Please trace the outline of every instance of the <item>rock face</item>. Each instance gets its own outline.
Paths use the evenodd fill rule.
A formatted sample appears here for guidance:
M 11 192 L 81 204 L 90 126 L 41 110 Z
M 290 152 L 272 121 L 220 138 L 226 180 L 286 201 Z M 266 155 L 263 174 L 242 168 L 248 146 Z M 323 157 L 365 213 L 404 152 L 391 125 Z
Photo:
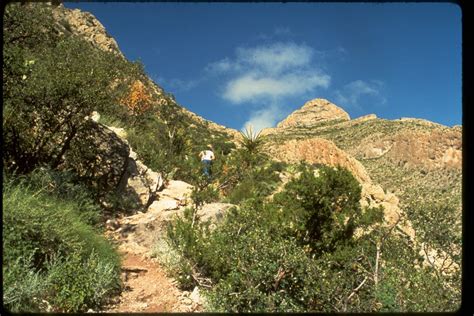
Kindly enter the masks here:
M 295 111 L 277 125 L 278 128 L 281 128 L 297 126 L 307 126 L 327 121 L 338 120 L 350 120 L 349 115 L 344 110 L 325 99 L 315 99 L 305 103 L 303 107 Z
M 61 4 L 53 9 L 53 17 L 59 22 L 58 25 L 62 27 L 61 32 L 70 32 L 80 36 L 94 45 L 105 51 L 112 52 L 124 58 L 116 42 L 106 31 L 103 25 L 90 13 L 81 11 L 78 9 L 71 10 L 66 8 Z
M 163 188 L 164 182 L 161 174 L 150 169 L 137 159 L 137 155 L 130 147 L 127 141 L 123 137 L 127 134 L 121 133 L 120 129 L 112 129 L 95 121 L 93 116 L 85 121 L 84 126 L 71 143 L 71 148 L 66 154 L 62 168 L 73 170 L 87 183 L 98 192 L 100 198 L 107 204 L 106 192 L 115 192 L 123 195 L 132 202 L 139 209 L 147 208 L 154 200 L 157 192 Z
M 118 187 L 125 169 L 128 163 L 128 158 L 130 151 L 128 144 L 126 143 L 112 131 L 100 124 L 90 119 L 84 122 L 83 128 L 79 130 L 64 158 L 64 162 L 61 168 L 74 170 L 76 174 L 80 177 L 93 188 L 99 192 L 106 192 L 113 191 Z
M 130 196 L 134 196 L 140 207 L 146 208 L 154 201 L 156 194 L 163 186 L 164 182 L 161 174 L 152 170 L 146 166 L 141 161 L 134 159 L 131 154 L 128 159 L 128 162 L 126 170 L 122 178 L 122 183 L 127 185 L 123 187 L 118 188 L 125 192 Z
M 333 142 L 319 138 L 309 138 L 311 139 L 297 140 L 293 139 L 280 144 L 267 147 L 267 152 L 274 158 L 278 160 L 290 163 L 296 163 L 300 161 L 304 161 L 311 164 L 322 164 L 336 167 L 337 166 L 345 167 L 354 175 L 361 185 L 361 205 L 375 207 L 384 206 L 384 216 L 386 225 L 395 225 L 404 215 L 399 206 L 399 200 L 394 194 L 385 192 L 381 186 L 374 183 L 361 163 L 351 156 L 337 147 Z M 414 232 L 410 225 L 399 226 L 409 236 L 414 237 Z
M 449 130 L 445 131 L 437 130 L 427 132 L 417 131 L 406 131 L 384 137 L 374 142 L 363 145 L 360 148 L 361 155 L 366 158 L 377 158 L 383 155 L 388 159 L 395 164 L 411 168 L 418 167 L 427 170 L 432 170 L 438 168 L 449 168 L 462 169 L 462 143 L 461 134 L 455 131 Z
M 302 160 L 312 164 L 324 164 L 334 166 L 343 166 L 350 170 L 360 182 L 371 182 L 370 178 L 362 164 L 337 147 L 333 142 L 320 138 L 308 138 L 310 139 L 296 140 L 290 140 L 278 145 L 268 147 L 268 151 L 271 156 L 278 160 L 290 163 L 297 163 Z

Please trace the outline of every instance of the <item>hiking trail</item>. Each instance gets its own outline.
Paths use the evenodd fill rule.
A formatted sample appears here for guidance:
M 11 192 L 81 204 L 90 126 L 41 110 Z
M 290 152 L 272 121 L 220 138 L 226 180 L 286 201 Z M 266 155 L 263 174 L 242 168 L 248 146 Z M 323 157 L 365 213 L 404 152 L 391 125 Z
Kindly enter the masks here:
M 189 196 L 193 186 L 181 181 L 169 181 L 165 189 L 157 193 L 156 199 L 150 206 L 147 211 L 107 221 L 107 230 L 106 235 L 117 243 L 119 252 L 122 257 L 121 275 L 124 286 L 122 293 L 113 299 L 101 312 L 127 313 L 138 312 L 198 312 L 203 310 L 202 301 L 197 287 L 191 292 L 180 290 L 177 286 L 177 281 L 166 275 L 166 270 L 156 259 L 152 258 L 153 249 L 160 238 L 164 238 L 166 223 L 183 210 L 189 203 Z

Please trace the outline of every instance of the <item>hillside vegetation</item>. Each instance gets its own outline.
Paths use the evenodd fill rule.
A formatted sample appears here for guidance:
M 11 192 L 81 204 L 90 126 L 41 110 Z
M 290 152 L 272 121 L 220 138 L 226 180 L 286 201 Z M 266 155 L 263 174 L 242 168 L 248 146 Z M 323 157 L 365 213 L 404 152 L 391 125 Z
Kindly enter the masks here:
M 276 161 L 264 151 L 265 144 L 296 138 L 315 136 L 328 138 L 343 150 L 355 150 L 354 145 L 377 133 L 389 134 L 406 127 L 386 120 L 369 121 L 350 126 L 322 123 L 319 127 L 290 129 L 287 134 L 261 136 L 251 130 L 238 134 L 190 113 L 147 77 L 141 63 L 128 61 L 109 40 L 104 48 L 77 31 L 77 24 L 97 25 L 89 14 L 84 21 L 68 19 L 67 9 L 42 3 L 28 4 L 15 3 L 7 6 L 4 14 L 3 129 L 3 254 L 2 259 L 4 308 L 12 312 L 85 312 L 92 308 L 99 310 L 124 289 L 120 275 L 120 257 L 115 244 L 105 236 L 105 222 L 123 213 L 138 212 L 120 188 L 127 165 L 122 158 L 115 161 L 102 153 L 109 151 L 130 162 L 127 143 L 148 168 L 161 172 L 166 182 L 176 178 L 193 185 L 190 203 L 182 215 L 168 222 L 164 244 L 157 244 L 156 255 L 184 291 L 200 287 L 206 300 L 206 311 L 239 312 L 385 312 L 452 311 L 460 307 L 460 266 L 461 232 L 456 199 L 460 193 L 458 174 L 454 173 L 444 187 L 434 182 L 420 186 L 421 192 L 403 192 L 405 210 L 416 229 L 417 240 L 410 238 L 399 227 L 385 223 L 382 207 L 361 206 L 361 185 L 350 171 L 342 167 Z M 408 179 L 408 171 L 396 167 L 389 161 L 377 165 L 375 159 L 362 160 L 374 179 L 388 186 L 397 186 Z M 216 226 L 197 215 L 205 204 L 219 201 L 233 204 Z M 207 144 L 212 145 L 216 154 L 209 178 L 203 175 L 198 154 Z M 447 194 L 428 203 L 414 203 L 416 197 L 426 198 L 424 189 Z M 445 173 L 426 172 L 424 182 Z M 101 137 L 111 142 L 105 145 L 95 140 Z M 163 261 L 162 254 L 172 255 L 172 260 Z M 123 134 L 119 136 L 107 126 Z

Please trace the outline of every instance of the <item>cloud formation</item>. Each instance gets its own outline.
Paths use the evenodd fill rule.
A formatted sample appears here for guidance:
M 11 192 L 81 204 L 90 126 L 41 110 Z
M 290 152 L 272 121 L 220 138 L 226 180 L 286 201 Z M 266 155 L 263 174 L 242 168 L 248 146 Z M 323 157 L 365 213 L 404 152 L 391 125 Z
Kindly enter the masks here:
M 285 97 L 299 95 L 311 92 L 318 88 L 327 88 L 330 83 L 330 76 L 321 71 L 313 62 L 315 50 L 304 44 L 299 45 L 291 42 L 287 43 L 278 42 L 268 45 L 263 45 L 255 47 L 240 47 L 236 49 L 235 58 L 226 58 L 208 65 L 207 70 L 216 75 L 223 75 L 226 80 L 221 94 L 222 98 L 235 104 L 248 102 L 252 103 L 274 102 Z
M 335 99 L 336 103 L 349 107 L 352 107 L 361 110 L 362 108 L 361 102 L 370 102 L 371 104 L 375 103 L 381 105 L 385 104 L 387 101 L 383 93 L 384 86 L 383 82 L 376 80 L 372 80 L 368 82 L 360 80 L 356 80 L 347 84 L 341 89 L 335 91 Z
M 228 82 L 223 94 L 223 98 L 234 103 L 253 102 L 264 102 L 268 100 L 275 101 L 284 97 L 304 94 L 313 90 L 317 87 L 327 87 L 331 78 L 327 75 L 311 72 L 296 72 L 283 74 L 279 76 L 262 76 L 257 73 L 249 72 Z
M 258 132 L 264 128 L 273 126 L 284 117 L 285 113 L 284 113 L 279 105 L 273 104 L 253 112 L 248 120 L 244 124 L 241 130 L 245 130 L 247 127 L 251 126 L 253 131 Z
M 221 98 L 234 104 L 247 104 L 257 108 L 250 114 L 250 118 L 243 127 L 251 124 L 256 131 L 273 126 L 285 115 L 284 104 L 285 98 L 289 97 L 314 96 L 318 89 L 326 89 L 330 86 L 331 77 L 320 69 L 314 57 L 321 53 L 306 45 L 289 42 L 276 42 L 270 44 L 251 47 L 238 47 L 233 58 L 227 57 L 210 64 L 206 68 L 207 73 L 218 77 L 222 82 L 220 94 Z M 282 29 L 281 32 L 290 32 Z

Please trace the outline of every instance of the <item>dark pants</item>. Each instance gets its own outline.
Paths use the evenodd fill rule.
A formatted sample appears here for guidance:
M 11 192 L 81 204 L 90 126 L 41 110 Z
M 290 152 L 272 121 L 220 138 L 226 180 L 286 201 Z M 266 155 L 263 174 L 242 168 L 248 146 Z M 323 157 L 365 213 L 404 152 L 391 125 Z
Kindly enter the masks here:
M 211 160 L 203 160 L 201 161 L 203 165 L 203 171 L 205 176 L 210 177 L 211 165 Z

